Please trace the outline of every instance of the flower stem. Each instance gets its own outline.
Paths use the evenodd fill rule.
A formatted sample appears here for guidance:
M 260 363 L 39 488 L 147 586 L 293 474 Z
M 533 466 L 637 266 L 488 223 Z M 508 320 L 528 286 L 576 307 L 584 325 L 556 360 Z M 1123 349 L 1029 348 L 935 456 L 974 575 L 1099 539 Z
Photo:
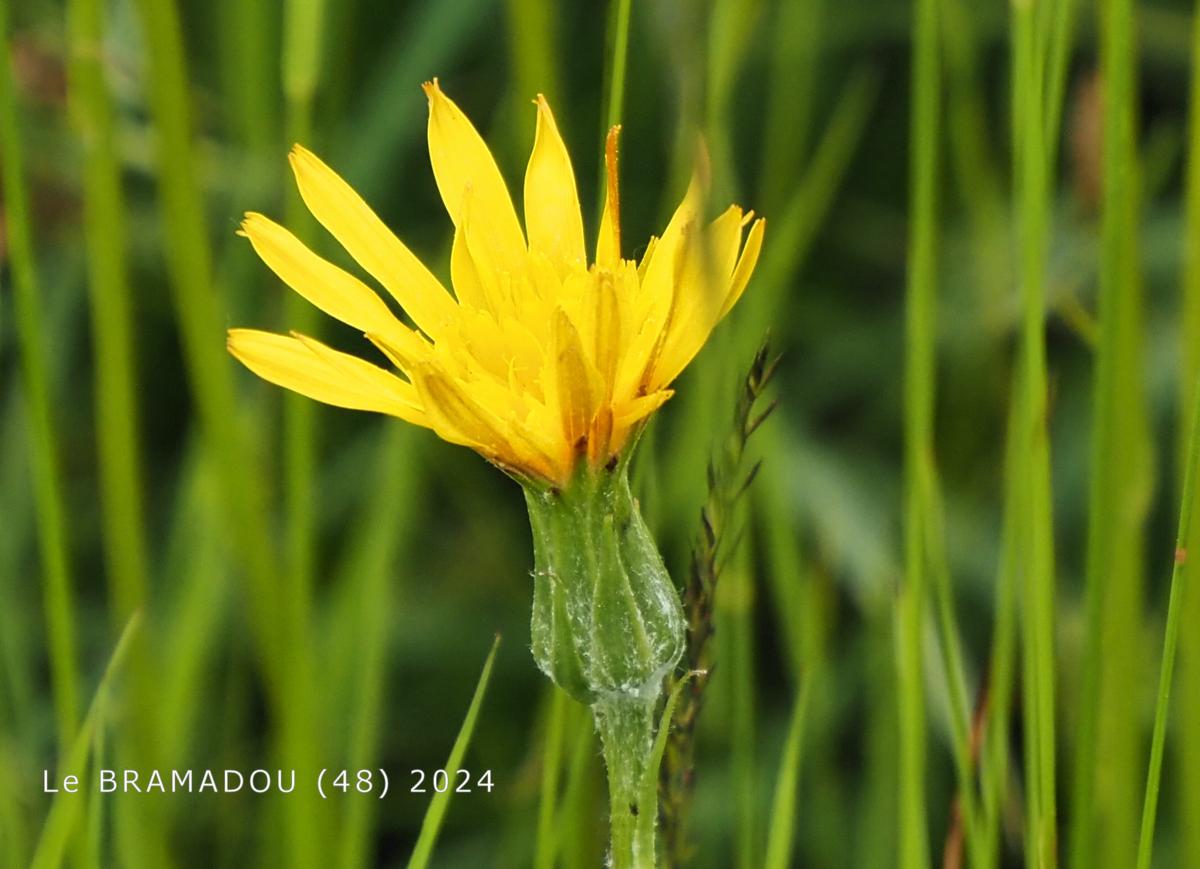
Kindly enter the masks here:
M 617 695 L 597 701 L 592 707 L 601 739 L 609 781 L 611 838 L 609 865 L 614 869 L 646 869 L 655 865 L 655 825 L 657 813 L 657 792 L 655 787 L 646 787 L 647 774 L 656 775 L 657 771 L 648 771 L 653 750 L 655 697 L 647 699 L 631 695 Z

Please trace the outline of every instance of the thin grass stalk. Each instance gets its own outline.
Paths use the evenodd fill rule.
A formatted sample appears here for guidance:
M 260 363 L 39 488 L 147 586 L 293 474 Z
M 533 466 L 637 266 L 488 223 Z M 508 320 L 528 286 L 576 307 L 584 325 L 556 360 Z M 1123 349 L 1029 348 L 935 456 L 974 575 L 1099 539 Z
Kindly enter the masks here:
M 779 627 L 780 642 L 786 652 L 786 663 L 794 685 L 800 685 L 803 679 L 812 679 L 820 649 L 819 633 L 805 622 L 812 616 L 807 605 L 811 590 L 807 588 L 803 555 L 798 533 L 799 521 L 790 489 L 791 477 L 786 468 L 781 473 L 767 474 L 757 481 L 752 493 L 751 518 L 754 527 L 762 529 L 762 559 L 773 614 Z M 784 438 L 784 424 L 765 427 L 759 436 L 761 454 L 775 461 L 786 461 L 787 450 Z
M 68 5 L 68 30 L 70 41 L 68 102 L 83 152 L 83 229 L 92 330 L 95 413 L 105 563 L 111 628 L 117 631 L 144 605 L 150 580 L 144 514 L 132 294 L 127 264 L 128 230 L 120 166 L 115 144 L 115 118 L 105 79 L 105 6 L 96 0 L 72 0 Z M 131 662 L 131 725 L 115 734 L 114 756 L 127 765 L 158 764 L 154 662 L 142 648 Z M 132 864 L 163 848 L 166 806 L 123 799 L 107 809 L 113 816 L 113 825 L 130 846 L 125 855 Z M 97 799 L 93 814 L 98 820 L 105 810 Z
M 157 689 L 154 723 L 156 755 L 164 765 L 183 765 L 188 762 L 192 736 L 208 696 L 205 676 L 223 651 L 211 642 L 230 610 L 231 590 L 235 582 L 222 558 L 223 518 L 217 488 L 218 475 L 213 458 L 200 448 L 198 437 L 192 437 L 179 472 L 180 481 L 170 513 L 171 521 L 164 547 L 162 574 L 171 576 L 174 593 L 171 605 L 161 613 L 161 636 L 165 639 L 157 667 L 161 684 Z
M 205 224 L 203 201 L 196 178 L 183 38 L 177 10 L 172 0 L 138 0 L 137 7 L 146 51 L 148 96 L 157 132 L 157 161 L 162 220 L 172 230 L 166 234 L 166 259 L 183 346 L 185 361 L 205 447 L 219 469 L 227 529 L 248 580 L 250 605 L 268 687 L 276 702 L 284 668 L 274 604 L 278 597 L 274 555 L 264 502 L 264 488 L 236 424 L 236 400 L 230 365 L 223 347 L 219 296 L 214 290 L 211 250 Z
M 548 691 L 550 695 L 543 738 L 542 771 L 534 856 L 534 866 L 538 869 L 554 869 L 557 853 L 556 820 L 558 816 L 558 794 L 563 756 L 563 743 L 566 736 L 569 695 L 555 685 L 551 685 Z
M 315 551 L 315 513 L 316 413 L 312 402 L 294 394 L 287 394 L 284 404 L 284 457 L 287 517 L 288 580 L 297 602 L 297 618 L 305 618 L 311 596 Z M 321 67 L 321 32 L 324 16 L 324 0 L 290 0 L 285 4 L 282 67 L 282 84 L 286 102 L 285 133 L 288 143 L 313 144 L 312 113 Z M 299 237 L 311 241 L 315 224 L 289 179 L 285 182 L 288 224 Z M 317 328 L 318 320 L 315 309 L 300 297 L 289 293 L 285 302 L 285 315 L 292 328 L 309 335 Z
M 396 174 L 408 165 L 403 158 L 416 141 L 405 130 L 424 123 L 426 101 L 413 85 L 434 70 L 451 67 L 465 47 L 476 44 L 479 34 L 493 22 L 492 8 L 498 0 L 457 0 L 453 3 L 421 4 L 413 8 L 404 23 L 379 51 L 383 66 L 362 87 L 363 92 L 342 124 L 343 132 L 329 145 L 340 174 L 353 185 L 370 180 L 376 189 L 387 189 L 396 182 Z
M 775 217 L 792 193 L 809 158 L 809 146 L 812 136 L 812 120 L 819 64 L 822 57 L 823 20 L 825 16 L 825 0 L 787 0 L 776 5 L 774 28 L 760 173 L 756 200 L 767 214 Z
M 103 857 L 104 849 L 104 827 L 107 800 L 97 794 L 93 793 L 87 796 L 86 810 L 87 814 L 84 824 L 84 857 L 83 862 L 87 869 L 100 869 L 107 864 Z M 93 729 L 91 753 L 90 771 L 94 781 L 98 781 L 105 764 L 112 762 L 106 755 L 105 725 L 101 724 Z M 101 707 L 99 715 L 103 720 L 107 712 Z
M 255 167 L 279 145 L 280 118 L 276 93 L 277 53 L 271 49 L 272 37 L 278 26 L 278 13 L 273 4 L 247 3 L 242 0 L 219 0 L 215 14 L 223 33 L 237 36 L 219 40 L 223 92 L 222 103 L 226 110 L 232 137 L 246 151 L 246 167 Z
M 174 0 L 140 0 L 136 5 L 145 50 L 147 95 L 156 130 L 156 158 L 162 223 L 171 229 L 165 236 L 167 266 L 191 391 L 195 402 L 204 449 L 218 470 L 225 533 L 232 541 L 240 569 L 244 571 L 253 625 L 273 718 L 285 722 L 289 711 L 281 690 L 287 673 L 274 601 L 279 599 L 270 529 L 266 520 L 265 489 L 243 441 L 238 425 L 231 369 L 223 347 L 219 294 L 214 291 L 212 253 L 205 223 L 204 205 L 195 170 L 183 35 Z M 134 830 L 125 835 L 125 841 L 135 844 L 141 839 Z
M 1011 252 L 1004 242 L 1007 237 L 1007 212 L 1003 182 L 999 175 L 991 142 L 994 132 L 989 129 L 988 109 L 979 68 L 981 42 L 964 0 L 942 0 L 940 9 L 947 64 L 947 145 L 961 203 L 969 218 L 974 262 L 974 277 L 984 309 L 984 323 L 996 330 L 1007 327 L 1008 293 L 1011 286 Z
M 925 868 L 930 863 L 925 780 L 926 744 L 925 688 L 923 678 L 922 643 L 926 588 L 926 505 L 923 468 L 932 460 L 936 345 L 936 287 L 937 175 L 940 99 L 938 47 L 938 14 L 936 0 L 916 0 L 913 28 L 912 101 L 910 176 L 910 231 L 907 272 L 905 351 L 905 448 L 904 575 L 896 606 L 899 737 L 899 865 L 905 869 Z
M 742 188 L 734 152 L 733 132 L 737 127 L 733 119 L 739 79 L 743 72 L 753 36 L 765 0 L 714 0 L 709 7 L 707 31 L 708 41 L 704 61 L 706 77 L 699 83 L 703 89 L 704 130 L 713 168 L 712 194 L 715 200 L 724 201 L 727 197 L 741 195 Z M 726 359 L 731 365 L 738 360 Z
M 1185 472 L 1171 581 L 1151 748 L 1144 798 L 1138 850 L 1138 869 L 1150 869 L 1152 856 L 1155 824 L 1168 717 L 1168 710 L 1179 630 L 1181 605 L 1187 584 L 1189 548 L 1193 539 L 1191 535 L 1197 465 L 1200 458 L 1200 386 L 1197 386 L 1192 415 L 1190 445 Z
M 663 849 L 667 865 L 684 865 L 689 857 L 687 821 L 694 784 L 695 731 L 700 712 L 708 701 L 706 693 L 715 658 L 731 676 L 717 680 L 715 705 L 723 704 L 735 733 L 730 758 L 739 831 L 734 842 L 739 862 L 752 861 L 755 846 L 749 835 L 754 827 L 753 748 L 754 743 L 752 636 L 752 586 L 748 579 L 748 564 L 738 547 L 744 514 L 743 497 L 754 482 L 760 465 L 747 462 L 746 443 L 773 411 L 774 403 L 760 408 L 760 401 L 777 367 L 778 357 L 771 358 L 765 342 L 756 354 L 736 399 L 733 429 L 709 462 L 707 496 L 700 512 L 700 535 L 693 547 L 683 596 L 688 625 L 687 645 L 682 664 L 687 674 L 667 680 L 672 692 L 685 682 L 688 686 L 667 742 L 665 759 L 659 773 Z M 730 559 L 734 560 L 732 586 L 727 588 L 720 580 Z M 712 649 L 714 633 L 721 648 L 715 656 Z
M 1024 448 L 1024 429 L 1020 412 L 1023 393 L 1019 385 L 1011 398 L 1006 436 L 1003 518 L 1000 561 L 995 592 L 995 613 L 988 679 L 983 700 L 986 707 L 980 765 L 982 799 L 983 859 L 980 869 L 987 869 L 999 865 L 1002 854 L 1001 823 L 1009 783 L 1009 737 L 1017 626 L 1016 611 L 1018 571 L 1021 561 L 1020 537 L 1018 533 L 1018 519 L 1024 506 L 1022 499 L 1024 482 L 1019 475 L 1024 466 L 1019 457 Z
M 290 392 L 284 396 L 283 447 L 287 553 L 287 569 L 284 573 L 283 644 L 290 664 L 283 676 L 285 718 L 278 723 L 282 756 L 303 759 L 304 766 L 321 767 L 316 731 L 317 703 L 313 690 L 314 661 L 311 653 L 312 605 L 317 536 L 316 521 L 317 408 L 312 401 Z M 313 145 L 313 108 L 323 66 L 321 38 L 325 15 L 325 0 L 290 0 L 284 5 L 281 73 L 285 104 L 286 138 L 291 142 Z M 323 864 L 323 811 L 311 789 L 300 798 L 289 801 L 286 810 L 290 860 L 294 865 L 314 867 Z M 313 239 L 315 224 L 289 178 L 286 182 L 286 222 L 301 239 Z M 311 335 L 320 327 L 316 309 L 296 294 L 285 295 L 285 317 L 292 328 Z
M 859 144 L 863 139 L 878 95 L 880 79 L 875 69 L 864 67 L 855 70 L 838 93 L 835 110 L 824 130 L 804 171 L 803 179 L 786 207 L 778 216 L 771 214 L 771 243 L 765 245 L 757 271 L 756 292 L 745 297 L 746 310 L 739 315 L 742 321 L 737 354 L 748 354 L 779 316 L 793 287 L 793 276 L 805 261 L 818 232 L 831 209 Z
M 568 704 L 565 740 L 571 745 L 564 792 L 560 809 L 556 845 L 563 866 L 585 866 L 597 863 L 603 850 L 602 838 L 594 821 L 598 814 L 596 759 L 599 754 L 596 744 L 597 739 L 590 711 L 579 704 Z
M 757 869 L 760 864 L 755 757 L 757 744 L 755 703 L 756 699 L 753 647 L 753 628 L 755 608 L 755 589 L 750 566 L 753 562 L 747 546 L 742 545 L 734 556 L 735 562 L 719 589 L 716 622 L 724 628 L 717 635 L 718 640 L 725 639 L 724 654 L 718 658 L 725 664 L 718 671 L 724 670 L 729 682 L 726 696 L 730 704 L 730 767 L 735 815 L 734 849 L 735 865 L 744 869 Z M 739 512 L 744 523 L 747 510 L 743 507 Z
M 939 645 L 948 688 L 950 707 L 952 749 L 959 787 L 958 799 L 966 845 L 973 865 L 982 862 L 982 831 L 976 805 L 976 760 L 972 745 L 972 711 L 968 702 L 961 639 L 953 594 L 953 583 L 945 547 L 944 512 L 936 469 L 929 460 L 922 470 L 923 476 L 922 489 L 926 500 L 924 506 L 927 537 L 925 544 L 939 632 Z
M 523 116 L 534 95 L 543 94 L 551 104 L 560 107 L 558 114 L 560 126 L 565 126 L 569 102 L 563 98 L 558 60 L 560 53 L 555 48 L 561 44 L 558 32 L 558 17 L 561 6 L 549 0 L 506 0 L 509 29 L 510 56 L 514 71 L 515 101 Z
M 854 865 L 867 866 L 897 865 L 899 861 L 896 849 L 897 837 L 896 795 L 899 789 L 898 740 L 898 705 L 894 695 L 896 690 L 894 625 L 892 614 L 884 605 L 891 602 L 884 598 L 874 601 L 867 615 L 868 630 L 860 648 L 866 660 L 865 690 L 869 698 L 867 709 L 868 722 L 865 735 L 865 775 L 862 798 L 855 801 L 855 842 L 852 849 Z M 823 755 L 814 736 L 814 746 L 810 753 L 815 767 Z M 821 719 L 815 712 L 812 717 L 814 728 Z M 815 816 L 816 808 L 809 806 L 807 813 Z M 815 830 L 810 822 L 805 831 Z
M 466 752 L 469 747 L 491 676 L 496 654 L 501 639 L 498 634 L 493 642 L 477 683 L 475 690 L 448 758 L 442 769 L 455 770 L 462 768 Z M 440 829 L 453 794 L 452 787 L 434 794 L 427 808 L 418 838 L 408 864 L 408 869 L 424 869 L 429 865 Z
M 8 31 L 8 0 L 0 0 L 0 160 L 3 164 L 5 230 L 13 285 L 13 309 L 25 395 L 25 410 L 29 423 L 27 435 L 36 512 L 48 649 L 59 757 L 65 759 L 76 729 L 79 713 L 76 626 L 68 542 L 69 534 L 58 450 L 60 442 L 52 404 L 42 302 L 44 295 L 38 279 L 17 104 Z
M 71 46 L 70 103 L 83 148 L 84 178 L 83 222 L 91 306 L 100 482 L 104 524 L 103 536 L 112 618 L 121 626 L 144 601 L 148 572 L 144 532 L 139 427 L 130 288 L 126 263 L 127 231 L 119 165 L 114 146 L 114 118 L 104 79 L 103 54 L 103 9 L 98 0 L 72 0 L 69 7 Z
M 796 694 L 779 765 L 772 805 L 764 864 L 767 869 L 785 869 L 792 864 L 794 847 L 796 806 L 805 726 L 811 693 L 811 680 L 805 678 Z
M 387 419 L 379 447 L 378 485 L 362 509 L 361 533 L 352 541 L 346 579 L 358 604 L 352 611 L 355 652 L 354 682 L 347 751 L 348 769 L 368 769 L 377 767 L 381 729 L 384 721 L 389 642 L 387 637 L 396 612 L 393 570 L 401 555 L 412 548 L 416 526 L 414 519 L 420 500 L 412 496 L 419 484 L 421 469 L 420 433 Z M 376 800 L 354 800 L 349 803 L 339 831 L 338 863 L 344 869 L 369 866 L 377 806 Z
M 1050 179 L 1055 176 L 1062 121 L 1071 54 L 1076 28 L 1078 0 L 1057 0 L 1049 4 L 1051 11 L 1049 26 L 1048 51 L 1046 56 L 1044 113 L 1046 120 L 1045 134 L 1047 171 Z
M 1193 16 L 1188 146 L 1186 158 L 1185 222 L 1181 248 L 1182 274 L 1182 301 L 1180 342 L 1181 366 L 1177 397 L 1178 413 L 1178 462 L 1180 469 L 1185 466 L 1189 452 L 1190 435 L 1187 415 L 1196 383 L 1200 378 L 1200 1 Z
M 1037 51 L 1036 11 L 1029 1 L 1013 5 L 1013 76 L 1014 194 L 1019 227 L 1019 277 L 1023 315 L 1020 385 L 1021 460 L 1017 473 L 1023 506 L 1020 535 L 1023 552 L 1022 632 L 1027 806 L 1026 859 L 1028 866 L 1051 867 L 1057 863 L 1057 822 L 1055 737 L 1053 537 L 1047 421 L 1047 385 L 1044 337 L 1045 320 L 1044 281 L 1048 201 L 1043 118 L 1044 65 Z
M 1094 385 L 1094 421 L 1087 559 L 1087 590 L 1083 685 L 1076 757 L 1071 845 L 1073 865 L 1081 869 L 1096 866 L 1126 867 L 1135 863 L 1141 726 L 1129 712 L 1129 698 L 1136 695 L 1142 676 L 1139 657 L 1127 650 L 1141 648 L 1142 528 L 1149 502 L 1150 462 L 1142 363 L 1141 308 L 1138 251 L 1138 169 L 1135 135 L 1133 9 L 1131 0 L 1106 0 L 1101 9 L 1101 75 L 1104 83 L 1102 205 L 1099 318 Z
M 89 755 L 94 742 L 95 729 L 103 725 L 103 713 L 114 681 L 122 667 L 131 645 L 141 626 L 142 621 L 140 611 L 131 617 L 117 641 L 96 689 L 85 716 L 62 756 L 64 769 L 79 770 L 89 769 Z M 62 864 L 65 855 L 71 854 L 75 843 L 72 837 L 87 802 L 79 797 L 91 789 L 89 782 L 81 781 L 80 793 L 74 796 L 61 791 L 54 798 L 42 828 L 30 865 L 31 869 L 54 869 Z
M 632 0 L 614 0 L 611 10 L 609 34 L 606 44 L 610 46 L 608 58 L 609 74 L 605 77 L 608 84 L 605 100 L 606 108 L 604 114 L 605 124 L 601 134 L 601 140 L 612 127 L 620 124 L 623 116 L 632 4 Z
M 288 578 L 291 591 L 297 601 L 295 617 L 306 623 L 311 600 L 315 551 L 315 511 L 316 413 L 312 402 L 289 392 L 284 401 L 284 456 L 287 520 Z M 311 146 L 313 105 L 319 80 L 321 52 L 320 34 L 324 18 L 324 0 L 290 0 L 284 6 L 284 34 L 282 54 L 282 84 L 285 97 L 285 137 L 289 142 Z M 286 190 L 286 222 L 299 237 L 311 241 L 315 224 L 289 177 L 283 182 Z M 311 335 L 319 323 L 314 307 L 290 292 L 285 299 L 285 318 L 298 331 Z
M 1177 428 L 1179 440 L 1177 467 L 1184 467 L 1187 453 L 1188 423 L 1185 419 L 1190 398 L 1200 382 L 1200 6 L 1199 2 L 1193 14 L 1191 54 L 1191 89 L 1187 139 L 1184 234 L 1182 239 L 1181 368 L 1179 382 Z M 1195 584 L 1191 584 L 1183 596 L 1182 615 L 1184 626 L 1180 642 L 1179 707 L 1181 720 L 1200 720 L 1200 608 Z M 1180 739 L 1176 744 L 1179 760 L 1179 801 L 1184 806 L 1200 806 L 1200 740 Z M 1181 833 L 1178 859 L 1181 865 L 1200 865 L 1200 824 L 1184 824 Z M 1193 517 L 1188 540 L 1200 540 L 1200 519 L 1200 515 Z

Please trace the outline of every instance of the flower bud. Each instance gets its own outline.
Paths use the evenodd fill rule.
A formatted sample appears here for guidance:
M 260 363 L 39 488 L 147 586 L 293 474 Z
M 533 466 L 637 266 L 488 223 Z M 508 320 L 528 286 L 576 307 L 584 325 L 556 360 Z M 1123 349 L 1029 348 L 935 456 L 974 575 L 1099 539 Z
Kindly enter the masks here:
M 568 486 L 561 488 L 525 488 L 535 550 L 532 652 L 539 667 L 574 698 L 585 704 L 621 697 L 655 698 L 661 690 L 662 681 L 679 660 L 685 643 L 685 624 L 678 594 L 631 493 L 624 463 L 608 468 L 583 464 Z

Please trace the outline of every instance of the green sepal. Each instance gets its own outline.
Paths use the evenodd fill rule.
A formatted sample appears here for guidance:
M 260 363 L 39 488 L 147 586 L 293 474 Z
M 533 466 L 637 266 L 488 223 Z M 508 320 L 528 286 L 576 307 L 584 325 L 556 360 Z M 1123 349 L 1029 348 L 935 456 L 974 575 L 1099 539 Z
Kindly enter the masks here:
M 657 698 L 664 678 L 678 662 L 685 644 L 685 623 L 679 598 L 656 546 L 632 496 L 624 463 L 598 468 L 582 463 L 579 471 L 565 488 L 524 486 L 534 541 L 534 601 L 531 632 L 533 655 L 540 669 L 573 697 L 586 705 L 620 697 Z

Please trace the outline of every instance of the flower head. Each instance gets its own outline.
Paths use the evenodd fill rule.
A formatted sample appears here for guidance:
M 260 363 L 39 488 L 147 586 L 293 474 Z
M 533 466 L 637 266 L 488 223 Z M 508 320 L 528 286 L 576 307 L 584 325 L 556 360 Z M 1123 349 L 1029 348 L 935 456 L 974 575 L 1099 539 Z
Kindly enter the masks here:
M 229 330 L 229 352 L 264 379 L 331 405 L 386 413 L 430 428 L 447 441 L 467 445 L 511 474 L 531 483 L 564 484 L 581 460 L 599 466 L 618 456 L 650 415 L 672 395 L 669 387 L 742 293 L 758 258 L 765 221 L 753 221 L 743 247 L 743 233 L 753 216 L 734 205 L 708 223 L 702 213 L 703 184 L 696 178 L 660 238 L 651 239 L 640 262 L 622 259 L 615 127 L 606 146 L 607 198 L 592 262 L 588 260 L 579 201 L 571 161 L 546 100 L 538 96 L 535 140 L 524 181 L 524 228 L 491 152 L 468 119 L 433 80 L 424 86 L 429 100 L 428 146 L 436 183 L 455 228 L 450 265 L 453 296 L 343 180 L 313 154 L 297 145 L 289 157 L 305 205 L 367 273 L 385 288 L 413 324 L 407 326 L 367 283 L 313 253 L 288 231 L 261 214 L 247 213 L 241 230 L 267 265 L 290 287 L 326 313 L 363 332 L 397 370 L 391 371 L 298 334 L 287 336 L 247 329 Z

